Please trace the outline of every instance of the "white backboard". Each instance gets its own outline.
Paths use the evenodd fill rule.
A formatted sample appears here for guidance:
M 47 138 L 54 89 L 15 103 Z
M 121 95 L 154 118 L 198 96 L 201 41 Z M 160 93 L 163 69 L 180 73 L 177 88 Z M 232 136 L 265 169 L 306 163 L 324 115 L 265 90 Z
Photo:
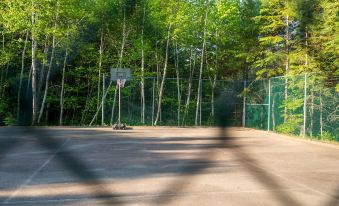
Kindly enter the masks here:
M 119 79 L 123 79 L 130 80 L 131 78 L 131 70 L 128 68 L 111 68 L 111 81 L 117 81 Z

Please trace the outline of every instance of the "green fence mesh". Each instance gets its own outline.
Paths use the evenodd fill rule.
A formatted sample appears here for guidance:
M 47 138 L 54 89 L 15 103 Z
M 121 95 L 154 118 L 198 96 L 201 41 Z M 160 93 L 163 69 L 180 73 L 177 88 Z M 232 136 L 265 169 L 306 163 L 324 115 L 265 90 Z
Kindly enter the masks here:
M 220 96 L 227 96 L 233 94 L 238 94 L 237 100 L 231 102 L 233 110 L 231 125 L 238 126 L 244 125 L 248 127 L 326 140 L 334 140 L 339 141 L 338 120 L 339 116 L 338 95 L 336 87 L 339 78 L 324 79 L 316 75 L 298 75 L 272 78 L 253 81 L 247 86 L 246 92 L 243 92 L 243 81 L 201 80 L 201 93 L 198 94 L 199 80 L 180 79 L 178 84 L 177 79 L 166 79 L 162 99 L 160 117 L 157 125 L 176 126 L 215 126 L 216 122 L 217 102 Z M 129 81 L 121 91 L 121 121 L 130 125 L 153 125 L 157 114 L 159 90 L 161 79 L 145 77 L 145 117 L 143 122 L 142 116 L 141 79 L 135 77 Z M 110 79 L 106 78 L 106 89 L 108 93 L 104 102 L 104 113 L 103 117 L 105 125 L 112 125 L 117 121 L 118 111 L 118 99 L 115 95 L 116 87 L 114 82 L 108 89 Z M 96 111 L 87 111 L 87 117 L 82 122 L 89 123 Z M 102 123 L 101 110 L 93 125 Z M 201 104 L 197 104 L 198 95 L 201 95 Z
M 190 81 L 187 79 L 180 79 L 178 85 L 177 79 L 167 78 L 165 82 L 162 99 L 160 117 L 157 125 L 176 126 L 216 126 L 215 118 L 216 108 L 216 102 L 222 92 L 224 96 L 236 90 L 240 95 L 241 91 L 241 82 L 234 84 L 234 82 L 217 80 L 201 80 L 201 104 L 197 104 L 199 81 L 196 79 Z M 126 83 L 125 87 L 121 89 L 121 121 L 130 125 L 153 125 L 157 112 L 160 83 L 161 79 L 147 77 L 145 80 L 144 86 L 145 94 L 145 122 L 142 121 L 141 82 L 141 78 L 134 78 Z M 114 102 L 116 88 L 113 82 L 104 103 L 104 124 L 113 124 L 117 121 L 118 109 L 118 94 Z M 234 108 L 232 125 L 241 126 L 242 110 L 242 101 L 233 101 Z M 96 123 L 100 124 L 101 117 L 99 114 Z M 109 80 L 107 80 L 105 85 L 109 85 Z M 178 93 L 178 86 L 179 84 L 179 96 Z
M 303 136 L 325 140 L 334 140 L 339 141 L 338 120 L 339 116 L 338 105 L 338 91 L 336 91 L 336 85 L 339 78 L 324 79 L 316 75 L 307 74 L 303 75 L 299 75 L 273 78 L 256 81 L 249 86 L 249 91 L 246 96 L 246 126 L 256 128 Z

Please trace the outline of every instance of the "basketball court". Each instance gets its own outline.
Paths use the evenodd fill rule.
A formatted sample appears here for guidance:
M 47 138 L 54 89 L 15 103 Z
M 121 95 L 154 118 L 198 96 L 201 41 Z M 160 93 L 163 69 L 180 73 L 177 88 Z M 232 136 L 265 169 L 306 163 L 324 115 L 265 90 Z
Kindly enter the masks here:
M 55 127 L 35 128 L 8 127 L 0 129 L 0 205 L 66 205 L 70 206 L 81 205 L 173 205 L 177 206 L 260 205 L 292 205 L 325 206 L 339 205 L 339 145 L 320 143 L 252 129 L 238 128 L 231 128 L 226 131 L 216 128 L 135 127 L 131 130 L 118 130 L 114 131 L 110 128 L 71 128 Z

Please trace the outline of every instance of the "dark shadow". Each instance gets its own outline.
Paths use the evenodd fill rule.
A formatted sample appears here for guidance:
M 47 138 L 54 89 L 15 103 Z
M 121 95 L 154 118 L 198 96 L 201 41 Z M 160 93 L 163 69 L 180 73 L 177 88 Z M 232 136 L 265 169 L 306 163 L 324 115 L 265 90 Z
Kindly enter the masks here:
M 122 205 L 118 198 L 118 195 L 115 195 L 112 191 L 107 189 L 104 184 L 97 175 L 93 171 L 92 173 L 89 167 L 72 153 L 63 147 L 64 143 L 57 139 L 53 137 L 51 133 L 44 129 L 37 129 L 33 127 L 26 127 L 22 132 L 26 135 L 30 136 L 36 140 L 38 144 L 50 151 L 55 152 L 55 156 L 57 160 L 59 160 L 68 172 L 80 180 L 81 184 L 87 185 L 91 190 L 91 195 L 96 199 L 101 200 L 104 205 Z M 16 145 L 21 144 L 14 138 L 8 139 L 8 138 L 1 141 L 0 153 L 1 157 L 6 153 L 12 149 Z M 7 204 L 5 200 L 2 204 Z
M 198 178 L 198 174 L 206 173 L 208 169 L 220 167 L 222 172 L 227 173 L 230 162 L 224 161 L 214 161 L 214 155 L 221 150 L 227 150 L 236 155 L 237 159 L 256 180 L 267 189 L 272 191 L 270 195 L 283 205 L 301 205 L 292 194 L 282 190 L 278 192 L 272 190 L 282 187 L 279 178 L 264 169 L 258 161 L 247 154 L 243 144 L 229 133 L 227 129 L 232 113 L 234 95 L 221 96 L 217 102 L 218 123 L 220 127 L 218 136 L 209 138 L 203 137 L 162 138 L 148 137 L 136 137 L 134 131 L 125 136 L 123 131 L 92 131 L 67 129 L 67 133 L 60 130 L 47 129 L 31 127 L 21 128 L 4 128 L 0 136 L 0 170 L 4 161 L 4 157 L 16 148 L 25 146 L 22 156 L 26 156 L 24 152 L 30 152 L 28 141 L 41 147 L 51 154 L 55 154 L 55 158 L 63 167 L 65 172 L 70 174 L 77 179 L 68 179 L 59 174 L 58 178 L 46 183 L 44 178 L 29 184 L 34 185 L 60 183 L 78 183 L 88 186 L 94 201 L 98 201 L 105 205 L 123 205 L 136 202 L 132 200 L 125 200 L 124 196 L 131 196 L 140 194 L 125 194 L 113 191 L 105 184 L 107 180 L 142 178 L 157 175 L 173 174 L 179 177 L 166 186 L 164 190 L 159 192 L 149 203 L 156 205 L 165 205 L 173 203 L 176 199 L 170 195 L 173 191 L 177 193 L 184 192 L 186 188 Z M 62 200 L 79 203 L 89 198 L 85 195 L 65 195 L 57 196 L 57 200 Z M 192 157 L 184 159 L 176 157 L 172 152 L 179 155 L 181 151 L 194 151 L 198 152 Z M 13 204 L 20 205 L 20 200 L 23 205 L 30 203 L 25 197 L 13 197 Z M 41 173 L 51 174 L 55 169 L 52 161 Z M 17 165 L 27 166 L 27 159 L 12 158 L 8 161 L 15 160 Z M 42 197 L 31 197 L 38 204 L 40 200 L 42 206 L 48 198 L 56 198 L 49 196 Z M 99 172 L 92 170 L 104 166 L 109 172 Z M 26 157 L 33 163 L 39 154 Z M 326 206 L 336 205 L 336 199 L 331 199 Z M 13 185 L 4 185 L 1 189 L 13 189 Z M 62 201 L 55 201 L 52 205 L 64 205 Z M 71 142 L 64 143 L 72 136 Z M 143 167 L 130 168 L 139 165 L 145 166 Z M 9 172 L 17 168 L 13 167 Z M 198 141 L 207 141 L 202 143 Z
M 338 206 L 339 204 L 339 187 L 338 187 L 335 192 L 334 194 L 337 194 L 331 198 L 326 204 L 323 205 L 326 206 Z

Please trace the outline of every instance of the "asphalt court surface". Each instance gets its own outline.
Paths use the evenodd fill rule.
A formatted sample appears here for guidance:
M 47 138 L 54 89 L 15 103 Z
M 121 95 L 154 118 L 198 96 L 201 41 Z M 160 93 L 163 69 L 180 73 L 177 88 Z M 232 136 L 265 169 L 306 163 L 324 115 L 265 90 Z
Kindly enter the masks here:
M 180 205 L 184 206 L 253 205 L 286 205 L 331 206 L 339 205 L 339 145 L 319 143 L 252 129 L 238 128 L 230 128 L 225 131 L 217 128 L 205 128 L 135 127 L 131 130 L 121 131 L 113 131 L 109 128 L 64 128 L 60 127 L 42 128 L 4 127 L 0 129 L 0 205 L 75 205 Z

